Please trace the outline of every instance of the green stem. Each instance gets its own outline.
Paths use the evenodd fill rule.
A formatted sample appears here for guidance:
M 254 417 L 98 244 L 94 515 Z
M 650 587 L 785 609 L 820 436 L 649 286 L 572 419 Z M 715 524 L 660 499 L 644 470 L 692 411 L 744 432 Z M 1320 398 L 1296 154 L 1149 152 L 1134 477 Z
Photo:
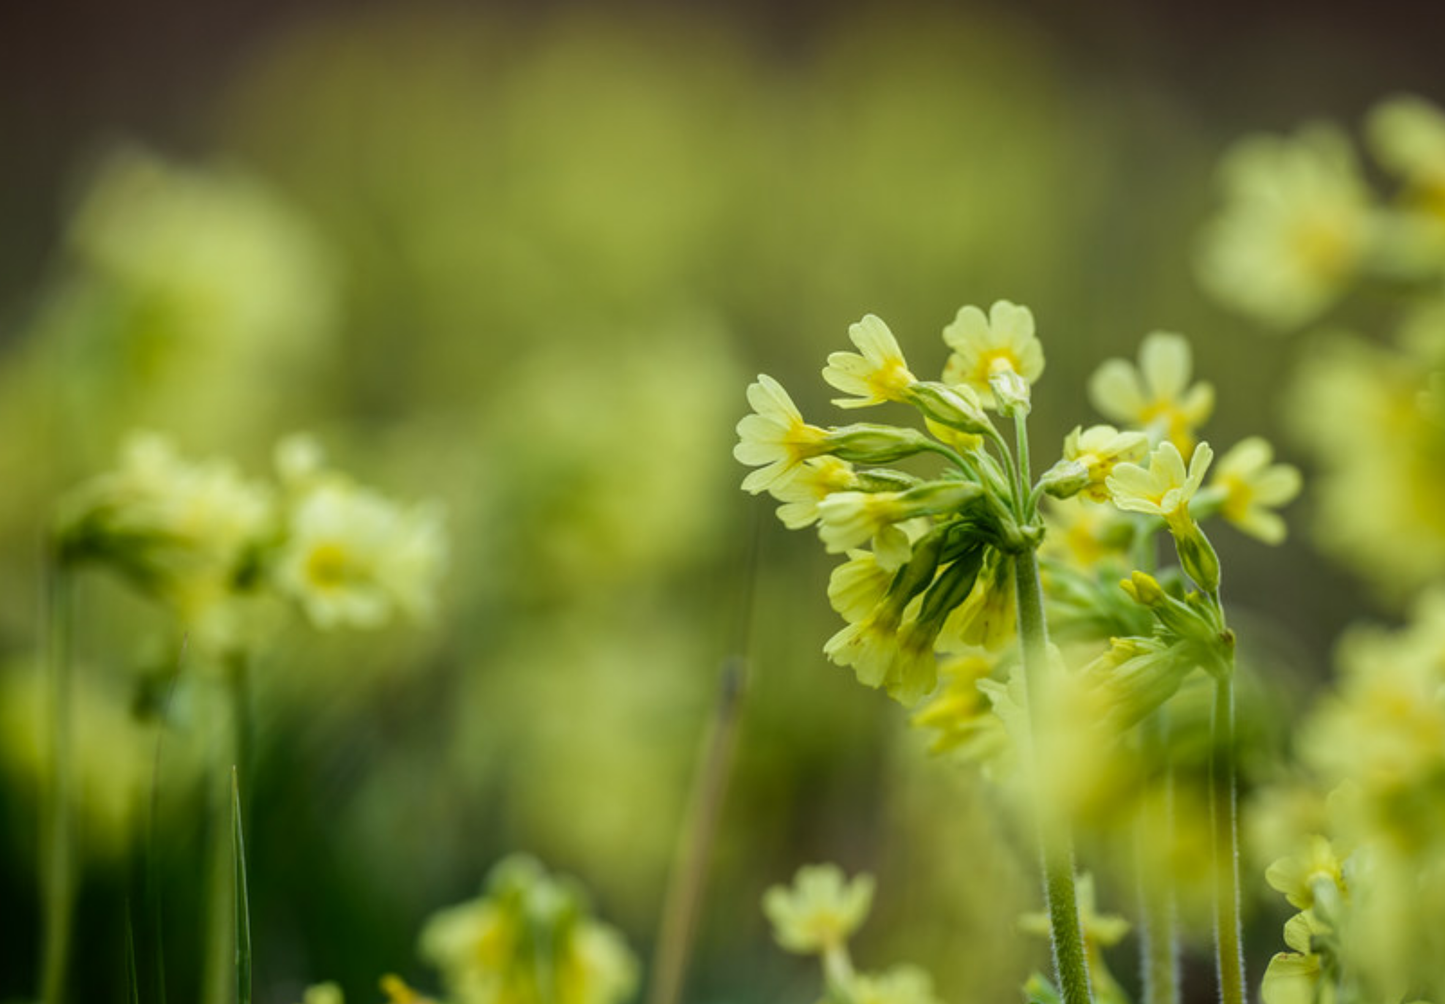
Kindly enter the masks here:
M 1172 878 L 1169 868 L 1157 868 L 1157 856 L 1152 849 L 1162 840 L 1166 842 L 1173 840 L 1173 770 L 1169 761 L 1167 710 L 1161 706 L 1143 725 L 1143 753 L 1147 767 L 1157 763 L 1161 768 L 1158 799 L 1148 800 L 1140 812 L 1136 834 L 1140 906 L 1140 945 L 1143 1004 L 1178 1004 L 1180 997 L 1177 921 Z
M 731 767 L 746 678 L 746 662 L 739 656 L 725 662 L 705 756 L 698 774 L 685 827 L 681 853 L 667 890 L 648 1004 L 674 1004 L 679 998 L 686 973 L 699 905 L 702 899 L 709 860 Z
M 71 918 L 75 889 L 72 772 L 72 732 L 74 675 L 70 651 L 73 591 L 71 574 L 59 556 L 51 553 L 47 564 L 48 592 L 47 600 L 50 749 L 45 830 L 41 845 L 46 856 L 41 1000 L 47 1004 L 60 1004 L 64 997 L 71 933 Z
M 1048 671 L 1047 632 L 1037 558 L 1031 549 L 1014 555 L 1019 632 L 1034 748 L 1032 787 L 1047 910 L 1050 920 L 1055 976 L 1064 1004 L 1090 1004 L 1092 997 L 1076 894 L 1072 839 L 1068 822 L 1053 804 L 1045 775 L 1050 767 L 1038 754 L 1039 737 L 1048 722 L 1042 706 L 1048 697 Z
M 250 796 L 242 795 L 233 803 L 231 777 L 236 774 L 238 790 L 250 784 L 250 739 L 248 661 L 244 651 L 232 651 L 225 656 L 230 717 L 229 728 L 229 750 L 217 756 L 215 767 L 220 776 L 213 778 L 209 875 L 209 917 L 201 999 L 206 1004 L 231 1004 L 236 998 L 236 881 L 233 831 L 236 825 L 233 814 L 244 820 L 244 806 Z
M 1232 667 L 1217 676 L 1212 725 L 1213 743 L 1210 767 L 1211 815 L 1214 834 L 1214 885 L 1217 967 L 1222 1004 L 1245 1004 L 1245 979 L 1240 912 L 1235 749 L 1235 704 Z

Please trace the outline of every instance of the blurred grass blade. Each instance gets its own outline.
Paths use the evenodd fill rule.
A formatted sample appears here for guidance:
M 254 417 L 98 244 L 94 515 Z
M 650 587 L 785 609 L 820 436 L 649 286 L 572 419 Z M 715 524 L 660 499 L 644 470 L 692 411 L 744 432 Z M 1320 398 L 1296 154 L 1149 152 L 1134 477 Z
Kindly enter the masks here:
M 139 986 L 139 981 L 131 903 L 128 896 L 125 906 L 125 950 L 124 957 L 126 973 L 126 980 L 129 992 L 127 999 L 128 1004 L 140 1004 L 141 997 Z
M 251 1004 L 251 972 L 252 952 L 249 921 L 249 910 L 244 841 L 242 829 L 241 804 L 237 769 L 233 764 L 231 775 L 232 840 L 235 888 L 235 952 L 237 1004 Z
M 154 943 L 154 971 L 151 989 L 154 1004 L 166 1004 L 166 984 L 162 917 L 156 856 L 156 835 L 158 831 L 162 757 L 165 735 L 169 724 L 176 685 L 185 663 L 190 635 L 183 635 L 178 653 L 175 673 L 169 682 L 162 702 L 153 760 L 147 820 L 144 885 L 144 905 Z
M 47 1004 L 60 1004 L 63 998 L 69 951 L 71 916 L 75 880 L 73 846 L 71 751 L 73 671 L 70 658 L 72 587 L 71 575 L 58 554 L 51 553 L 47 562 L 48 588 L 47 608 L 50 739 L 50 752 L 45 829 L 42 835 L 42 853 L 46 856 L 44 928 L 41 999 Z

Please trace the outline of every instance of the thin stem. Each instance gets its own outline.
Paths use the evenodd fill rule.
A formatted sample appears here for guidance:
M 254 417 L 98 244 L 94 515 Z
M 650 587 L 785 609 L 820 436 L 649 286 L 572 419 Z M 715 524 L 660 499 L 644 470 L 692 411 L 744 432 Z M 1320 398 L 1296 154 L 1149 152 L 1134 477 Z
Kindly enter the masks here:
M 1140 812 L 1136 830 L 1140 912 L 1140 957 L 1144 1004 L 1178 1004 L 1180 997 L 1178 931 L 1172 876 L 1168 868 L 1150 867 L 1157 859 L 1151 849 L 1162 839 L 1167 842 L 1173 839 L 1173 770 L 1169 757 L 1167 708 L 1161 707 L 1142 724 L 1143 754 L 1147 764 L 1161 764 L 1158 798 L 1147 801 Z
M 674 873 L 669 881 L 648 1004 L 674 1004 L 679 998 L 688 965 L 696 920 L 704 889 L 707 869 L 730 772 L 746 678 L 746 665 L 742 657 L 732 657 L 724 665 L 706 753 L 694 785 L 693 796 L 684 831 L 684 840 Z
M 75 886 L 72 778 L 72 730 L 74 674 L 70 652 L 73 593 L 72 575 L 59 556 L 52 553 L 47 560 L 48 594 L 47 599 L 50 751 L 45 828 L 41 843 L 46 855 L 44 927 L 41 1000 L 48 1004 L 60 1004 L 64 997 Z
M 209 874 L 209 925 L 203 970 L 202 1000 L 207 1004 L 231 1004 L 236 987 L 236 902 L 233 813 L 244 819 L 244 803 L 249 800 L 249 794 L 233 805 L 230 777 L 234 771 L 239 787 L 250 784 L 250 733 L 248 660 L 245 651 L 234 651 L 225 655 L 230 715 L 229 750 L 219 756 L 215 766 L 224 771 L 226 781 L 215 778 L 212 805 Z
M 1210 767 L 1211 813 L 1214 835 L 1213 859 L 1217 966 L 1222 1004 L 1245 1004 L 1245 979 L 1240 912 L 1235 749 L 1235 709 L 1233 671 L 1218 674 L 1212 723 L 1213 743 Z
M 248 887 L 240 794 L 237 768 L 233 766 L 231 772 L 231 796 L 234 917 L 236 1000 L 238 1004 L 251 1004 L 252 974 L 252 952 L 250 926 Z
M 1032 754 L 1034 804 L 1047 911 L 1050 918 L 1055 975 L 1064 1004 L 1089 1004 L 1092 1000 L 1088 969 L 1078 909 L 1071 834 L 1068 822 L 1051 801 L 1049 787 L 1044 781 L 1050 766 L 1038 754 L 1039 736 L 1048 723 L 1042 707 L 1048 696 L 1047 630 L 1036 554 L 1030 549 L 1014 555 L 1019 631 L 1034 747 Z

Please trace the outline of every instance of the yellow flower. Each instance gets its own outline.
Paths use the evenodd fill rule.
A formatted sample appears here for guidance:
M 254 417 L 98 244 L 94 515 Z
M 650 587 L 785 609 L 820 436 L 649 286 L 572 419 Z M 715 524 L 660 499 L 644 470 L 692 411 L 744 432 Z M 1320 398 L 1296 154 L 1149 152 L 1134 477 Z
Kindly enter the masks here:
M 1226 157 L 1219 173 L 1227 202 L 1224 211 L 1205 232 L 1198 261 L 1199 279 L 1219 300 L 1273 327 L 1290 328 L 1303 324 L 1329 306 L 1347 287 L 1367 250 L 1372 222 L 1370 199 L 1347 139 L 1333 128 L 1318 126 L 1301 130 L 1294 138 L 1258 137 L 1241 141 Z
M 976 393 L 984 406 L 996 409 L 999 405 L 993 386 L 994 379 L 1012 373 L 1029 385 L 1039 378 L 1044 368 L 1044 357 L 1041 345 L 1036 336 L 1034 319 L 1028 308 L 1001 300 L 994 303 L 987 317 L 978 307 L 966 306 L 960 309 L 954 321 L 944 329 L 943 339 L 953 350 L 945 366 L 944 379 L 945 383 L 969 387 Z
M 936 754 L 959 750 L 972 759 L 987 759 L 1008 741 L 1002 733 L 1002 724 L 992 712 L 992 703 L 979 688 L 979 681 L 989 678 L 998 660 L 988 655 L 968 653 L 946 661 L 939 671 L 945 683 L 934 696 L 911 717 L 913 727 L 937 731 L 929 751 Z
M 1266 880 L 1270 886 L 1285 894 L 1287 901 L 1301 911 L 1313 908 L 1317 894 L 1317 883 L 1324 882 L 1341 893 L 1345 890 L 1342 865 L 1328 839 L 1319 835 L 1311 835 L 1306 848 L 1302 853 L 1274 861 L 1266 870 Z
M 856 489 L 860 482 L 851 464 L 833 457 L 819 457 L 802 462 L 792 475 L 771 486 L 770 492 L 781 504 L 777 510 L 778 517 L 788 529 L 801 529 L 818 521 L 818 504 L 832 493 Z
M 744 417 L 735 428 L 740 439 L 733 452 L 736 459 L 745 465 L 760 468 L 748 474 L 741 485 L 746 491 L 757 494 L 779 483 L 805 460 L 827 453 L 826 430 L 805 423 L 795 404 L 782 386 L 770 376 L 763 374 L 747 389 L 747 398 L 755 413 Z
M 1042 482 L 1052 496 L 1066 498 L 1078 494 L 1095 502 L 1105 502 L 1110 498 L 1104 481 L 1120 462 L 1138 463 L 1149 451 L 1148 437 L 1142 432 L 1121 432 L 1110 425 L 1097 425 L 1085 430 L 1078 426 L 1066 436 L 1062 460 L 1043 476 Z
M 1261 998 L 1265 1004 L 1334 1004 L 1336 997 L 1335 980 L 1324 978 L 1324 959 L 1312 951 L 1312 943 L 1316 935 L 1329 933 L 1328 929 L 1309 912 L 1298 914 L 1285 924 L 1284 934 L 1286 943 L 1295 951 L 1278 953 L 1270 960 L 1261 985 Z
M 308 987 L 303 993 L 302 1004 L 344 1004 L 344 995 L 339 985 L 334 982 L 325 982 Z
M 1138 366 L 1124 359 L 1111 359 L 1102 364 L 1090 378 L 1088 389 L 1091 402 L 1100 413 L 1125 425 L 1147 430 L 1155 442 L 1168 438 L 1186 457 L 1191 452 L 1195 441 L 1195 431 L 1207 421 L 1213 409 L 1214 391 L 1210 384 L 1202 382 L 1190 386 L 1192 371 L 1192 352 L 1188 340 L 1181 335 L 1154 331 L 1140 345 Z
M 904 401 L 904 394 L 917 380 L 909 370 L 897 342 L 887 325 L 878 317 L 868 313 L 861 321 L 850 326 L 850 339 L 862 353 L 836 352 L 829 355 L 827 367 L 823 371 L 824 380 L 837 389 L 857 397 L 836 399 L 832 403 L 845 408 L 863 407 L 890 401 Z
M 860 974 L 852 982 L 848 999 L 857 1004 L 941 1004 L 933 989 L 932 978 L 924 969 L 908 964 L 899 964 L 880 974 Z
M 829 553 L 840 553 L 882 536 L 888 529 L 901 534 L 893 525 L 917 517 L 954 513 L 980 496 L 979 485 L 963 481 L 926 482 L 900 492 L 873 492 L 851 491 L 835 492 L 817 504 L 821 536 Z
M 880 565 L 873 553 L 865 551 L 849 551 L 848 561 L 834 569 L 830 576 L 827 593 L 833 609 L 851 623 L 864 617 L 883 600 L 895 573 Z
M 1164 441 L 1150 454 L 1148 469 L 1133 463 L 1118 464 L 1105 481 L 1115 505 L 1122 510 L 1162 516 L 1173 527 L 1189 522 L 1188 503 L 1198 489 L 1212 459 L 1213 453 L 1208 443 L 1200 443 L 1193 453 L 1187 472 L 1181 454 L 1172 442 Z
M 842 947 L 868 916 L 875 883 L 870 875 L 860 874 L 849 882 L 835 864 L 803 866 L 797 873 L 791 887 L 773 886 L 765 893 L 762 908 L 773 925 L 776 941 L 786 950 L 802 954 L 821 954 Z
M 1417 97 L 1402 95 L 1383 102 L 1371 111 L 1368 123 L 1369 139 L 1377 160 L 1386 168 L 1405 180 L 1407 187 L 1407 196 L 1422 210 L 1445 221 L 1445 113 L 1431 103 Z
M 278 588 L 298 602 L 315 625 L 325 630 L 344 624 L 366 628 L 381 627 L 397 609 L 412 617 L 424 617 L 432 611 L 436 583 L 444 564 L 445 544 L 439 509 L 427 504 L 404 509 L 377 494 L 333 477 L 320 481 L 292 504 L 288 519 L 286 539 L 275 561 L 274 576 Z
M 632 994 L 637 980 L 637 963 L 618 931 L 589 916 L 582 894 L 573 883 L 550 876 L 532 859 L 512 856 L 497 865 L 489 877 L 486 896 L 440 911 L 428 920 L 420 935 L 420 953 L 441 971 L 449 999 L 458 1004 L 617 1004 Z
M 1279 544 L 1287 533 L 1284 520 L 1271 509 L 1286 504 L 1298 494 L 1302 483 L 1299 471 L 1290 465 L 1272 463 L 1273 451 L 1269 443 L 1260 437 L 1251 437 L 1237 444 L 1222 456 L 1215 468 L 1208 490 L 1221 494 L 1220 514 L 1241 530 L 1267 543 Z
M 902 609 L 890 598 L 886 598 L 861 617 L 842 628 L 825 643 L 824 652 L 837 666 L 853 668 L 859 683 L 872 688 L 886 687 L 890 694 L 905 704 L 914 703 L 932 688 L 936 680 L 936 658 L 933 652 L 934 631 L 923 631 L 916 622 L 921 602 L 915 598 Z
M 1013 561 L 995 549 L 989 549 L 973 588 L 966 600 L 947 615 L 939 635 L 938 648 L 945 652 L 961 652 L 975 646 L 996 652 L 1013 639 L 1015 622 L 1015 588 L 1012 579 Z
M 201 630 L 199 640 L 207 646 L 228 644 L 234 628 L 229 613 L 241 573 L 274 530 L 275 502 L 267 486 L 244 479 L 231 463 L 217 459 L 193 464 L 181 458 L 169 440 L 151 433 L 132 433 L 123 448 L 121 467 L 82 486 L 63 505 L 59 531 L 61 547 L 69 559 L 101 561 L 128 576 L 137 585 L 173 607 L 183 621 Z

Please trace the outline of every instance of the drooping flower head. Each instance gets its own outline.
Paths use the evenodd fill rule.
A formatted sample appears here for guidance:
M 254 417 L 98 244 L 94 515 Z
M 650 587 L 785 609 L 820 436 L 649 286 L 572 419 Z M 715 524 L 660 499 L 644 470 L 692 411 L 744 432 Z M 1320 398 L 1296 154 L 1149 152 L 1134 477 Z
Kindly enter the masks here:
M 1206 382 L 1190 384 L 1192 373 L 1192 350 L 1187 339 L 1177 333 L 1153 332 L 1145 337 L 1140 347 L 1138 365 L 1118 358 L 1106 361 L 1091 376 L 1088 387 L 1090 401 L 1100 413 L 1126 426 L 1147 431 L 1154 442 L 1169 439 L 1186 458 L 1193 449 L 1196 431 L 1209 419 L 1214 403 L 1214 388 Z
M 1042 375 L 1045 360 L 1041 345 L 1035 334 L 1034 318 L 1029 309 L 1004 300 L 994 302 L 987 317 L 977 306 L 966 306 L 960 309 L 954 321 L 944 329 L 943 338 L 953 351 L 945 365 L 944 383 L 969 387 L 976 393 L 985 407 L 997 409 L 1000 403 L 995 392 L 995 381 L 1012 373 L 1014 381 L 1022 381 L 1024 391 Z

